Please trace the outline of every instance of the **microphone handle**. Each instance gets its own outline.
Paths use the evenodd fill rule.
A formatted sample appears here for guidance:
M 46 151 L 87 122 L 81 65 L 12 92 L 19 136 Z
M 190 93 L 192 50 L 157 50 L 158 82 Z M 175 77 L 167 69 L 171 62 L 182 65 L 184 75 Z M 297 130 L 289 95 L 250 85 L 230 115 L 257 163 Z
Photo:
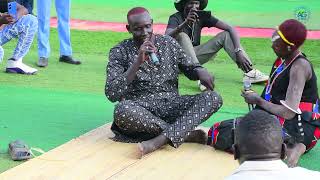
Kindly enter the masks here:
M 152 52 L 150 55 L 150 58 L 155 65 L 158 65 L 159 64 L 159 60 L 156 55 L 156 54 Z
M 254 105 L 253 104 L 249 104 L 248 102 L 248 107 L 249 111 L 252 111 L 254 107 Z

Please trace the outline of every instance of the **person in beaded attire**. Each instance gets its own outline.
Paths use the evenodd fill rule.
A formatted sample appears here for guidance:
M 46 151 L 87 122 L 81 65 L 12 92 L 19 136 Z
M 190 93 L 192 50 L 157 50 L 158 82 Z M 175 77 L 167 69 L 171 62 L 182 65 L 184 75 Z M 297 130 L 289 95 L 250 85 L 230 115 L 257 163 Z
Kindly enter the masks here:
M 277 117 L 283 128 L 283 138 L 288 147 L 287 156 L 286 160 L 289 167 L 293 167 L 297 165 L 300 156 L 312 149 L 320 138 L 320 114 L 319 99 L 317 83 L 317 78 L 312 65 L 305 55 L 301 52 L 299 48 L 305 42 L 307 35 L 307 28 L 300 22 L 294 19 L 290 19 L 283 22 L 276 31 L 272 34 L 272 48 L 277 57 L 272 67 L 269 79 L 261 95 L 253 91 L 244 91 L 242 95 L 247 103 L 256 105 L 254 109 L 260 109 L 268 112 Z M 232 143 L 226 144 L 226 139 L 230 139 L 230 130 L 220 128 L 223 123 L 226 128 L 224 121 L 215 124 L 211 130 L 211 138 L 208 143 L 216 147 L 224 147 L 223 149 L 217 148 L 223 150 L 230 151 Z M 219 129 L 221 132 L 217 136 Z M 223 133 L 223 131 L 229 133 Z

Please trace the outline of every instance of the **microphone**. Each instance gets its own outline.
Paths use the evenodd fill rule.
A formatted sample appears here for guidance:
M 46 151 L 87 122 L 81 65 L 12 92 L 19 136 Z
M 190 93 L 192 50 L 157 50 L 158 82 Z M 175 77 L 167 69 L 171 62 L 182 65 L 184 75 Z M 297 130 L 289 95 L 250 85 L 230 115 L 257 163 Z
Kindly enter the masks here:
M 147 52 L 148 56 L 149 54 L 149 59 L 151 60 L 153 64 L 157 65 L 161 64 L 159 62 L 159 60 L 155 53 L 153 52 Z M 149 40 L 150 42 L 152 38 L 152 34 L 151 36 L 146 37 L 145 41 Z M 147 50 L 150 50 L 148 48 L 147 46 Z
M 149 58 L 152 60 L 153 64 L 157 65 L 161 64 L 159 62 L 159 60 L 154 52 L 153 52 L 149 54 Z
M 244 91 L 250 91 L 251 89 L 251 82 L 247 80 L 246 79 L 243 83 Z M 248 102 L 248 107 L 249 111 L 252 111 L 253 109 L 253 104 L 249 104 Z

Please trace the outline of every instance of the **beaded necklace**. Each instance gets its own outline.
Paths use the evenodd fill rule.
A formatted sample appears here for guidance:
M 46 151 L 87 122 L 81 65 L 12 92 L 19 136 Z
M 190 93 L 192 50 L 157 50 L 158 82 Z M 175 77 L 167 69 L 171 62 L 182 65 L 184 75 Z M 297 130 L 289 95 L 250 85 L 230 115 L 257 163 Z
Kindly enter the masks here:
M 266 89 L 265 92 L 265 99 L 266 101 L 270 101 L 271 99 L 271 91 L 276 79 L 278 78 L 280 74 L 284 72 L 295 60 L 300 54 L 301 56 L 301 52 L 299 52 L 295 57 L 291 59 L 287 65 L 285 65 L 285 62 L 282 58 L 281 60 L 283 61 L 272 74 L 269 79 L 267 83 Z M 272 81 L 270 84 L 271 79 Z

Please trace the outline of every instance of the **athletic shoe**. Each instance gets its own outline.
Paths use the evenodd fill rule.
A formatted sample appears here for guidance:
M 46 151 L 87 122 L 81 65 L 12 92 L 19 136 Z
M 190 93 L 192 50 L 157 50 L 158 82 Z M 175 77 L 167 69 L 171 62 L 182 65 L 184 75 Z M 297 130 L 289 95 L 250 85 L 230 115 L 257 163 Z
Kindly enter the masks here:
M 37 66 L 40 67 L 47 67 L 48 65 L 48 58 L 42 57 L 40 57 L 37 63 Z
M 264 82 L 268 81 L 269 78 L 270 77 L 261 72 L 257 69 L 254 69 L 248 72 L 249 73 L 244 73 L 243 82 L 246 81 L 250 81 L 250 83 L 257 83 Z
M 201 83 L 199 79 L 198 83 L 199 89 L 202 91 L 206 91 L 208 89 L 203 85 Z
M 31 67 L 26 65 L 22 62 L 22 59 L 18 60 L 14 61 L 16 60 L 9 59 L 7 63 L 6 72 L 8 73 L 12 73 L 25 74 L 32 75 L 37 73 L 37 69 Z

